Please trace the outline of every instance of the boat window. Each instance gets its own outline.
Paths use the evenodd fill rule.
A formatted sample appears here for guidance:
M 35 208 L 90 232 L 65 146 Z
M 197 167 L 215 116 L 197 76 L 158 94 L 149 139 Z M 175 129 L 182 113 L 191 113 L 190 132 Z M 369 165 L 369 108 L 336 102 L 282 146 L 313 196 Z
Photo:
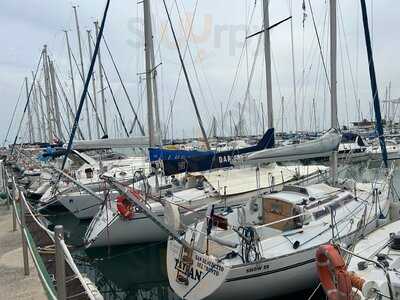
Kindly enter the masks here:
M 294 192 L 306 195 L 308 196 L 308 192 L 306 188 L 300 186 L 292 185 L 287 185 L 282 188 L 283 193 L 284 192 Z
M 319 210 L 314 212 L 313 215 L 316 220 L 317 220 L 329 214 L 330 214 L 330 209 L 336 210 L 346 204 L 350 202 L 354 199 L 351 195 L 348 195 L 342 199 L 338 201 L 335 201 L 323 207 Z

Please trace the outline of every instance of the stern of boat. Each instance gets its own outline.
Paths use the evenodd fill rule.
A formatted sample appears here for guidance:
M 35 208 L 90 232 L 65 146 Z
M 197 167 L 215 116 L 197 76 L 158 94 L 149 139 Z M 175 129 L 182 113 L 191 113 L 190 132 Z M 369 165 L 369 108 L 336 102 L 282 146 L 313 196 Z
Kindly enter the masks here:
M 224 283 L 230 269 L 219 262 L 218 259 L 213 256 L 203 254 L 195 250 L 189 251 L 191 253 L 187 253 L 187 249 L 176 241 L 172 239 L 169 239 L 167 249 L 167 269 L 169 282 L 171 287 L 180 298 L 190 300 L 204 299 L 214 294 Z

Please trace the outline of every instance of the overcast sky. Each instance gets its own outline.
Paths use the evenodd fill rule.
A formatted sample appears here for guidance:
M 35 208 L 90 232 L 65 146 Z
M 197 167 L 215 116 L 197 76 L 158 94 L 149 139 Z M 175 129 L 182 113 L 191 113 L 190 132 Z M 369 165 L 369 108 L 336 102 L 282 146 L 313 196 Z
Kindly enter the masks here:
M 200 112 L 209 131 L 213 115 L 217 118 L 220 133 L 224 129 L 225 134 L 230 134 L 230 114 L 233 122 L 237 122 L 239 102 L 243 103 L 255 55 L 258 36 L 246 41 L 245 36 L 261 29 L 262 17 L 262 0 L 176 0 L 179 10 L 179 15 L 174 1 L 167 0 L 183 53 L 186 41 L 182 27 L 188 32 L 194 15 L 193 26 L 189 40 L 189 50 L 185 58 L 195 95 L 200 107 Z M 3 142 L 25 75 L 31 80 L 44 44 L 48 45 L 50 56 L 55 62 L 57 72 L 64 83 L 68 97 L 72 100 L 64 30 L 69 30 L 72 50 L 78 60 L 78 47 L 72 5 L 78 5 L 86 72 L 89 66 L 86 29 L 94 30 L 93 21 L 101 18 L 105 4 L 103 0 L 68 1 L 64 0 L 15 0 L 0 2 L 0 85 L 2 106 L 0 122 L 0 138 Z M 272 79 L 273 83 L 274 121 L 277 131 L 282 129 L 282 97 L 284 97 L 283 130 L 295 129 L 295 116 L 297 111 L 299 130 L 328 129 L 330 116 L 329 107 L 329 91 L 319 50 L 308 0 L 305 1 L 306 11 L 302 9 L 303 0 L 293 0 L 293 19 L 297 107 L 295 111 L 291 47 L 290 21 L 271 30 L 271 43 L 273 58 Z M 371 96 L 359 0 L 339 0 L 338 15 L 338 87 L 339 121 L 342 126 L 361 116 L 369 117 Z M 183 74 L 175 94 L 180 69 L 179 62 L 161 0 L 152 0 L 152 7 L 154 38 L 158 76 L 158 86 L 161 120 L 170 137 L 172 129 L 176 137 L 198 135 L 199 130 Z M 146 125 L 145 109 L 144 60 L 142 4 L 129 0 L 112 0 L 104 33 L 135 107 L 139 111 L 141 121 Z M 397 0 L 367 1 L 373 38 L 374 53 L 381 99 L 386 97 L 386 88 L 391 81 L 391 98 L 399 97 L 398 55 L 400 48 L 398 35 L 400 4 Z M 256 61 L 244 115 L 244 129 L 246 133 L 260 133 L 262 128 L 261 107 L 265 110 L 265 70 L 262 46 Z M 311 0 L 312 7 L 325 63 L 329 72 L 328 29 L 329 20 L 327 16 L 329 0 Z M 134 119 L 108 55 L 103 46 L 102 51 L 103 61 L 125 121 L 129 125 Z M 270 25 L 291 15 L 289 0 L 270 0 Z M 107 112 L 110 134 L 115 135 L 117 113 L 107 88 Z M 8 141 L 13 141 L 26 99 L 24 87 L 21 99 Z M 78 96 L 82 91 L 82 85 L 75 70 Z M 168 117 L 172 107 L 173 125 Z M 25 122 L 22 135 L 26 137 L 27 131 Z M 392 116 L 400 113 L 391 107 Z M 361 107 L 359 111 L 356 99 L 360 99 Z M 122 129 L 120 124 L 119 131 L 122 137 Z M 82 127 L 87 122 L 83 118 Z

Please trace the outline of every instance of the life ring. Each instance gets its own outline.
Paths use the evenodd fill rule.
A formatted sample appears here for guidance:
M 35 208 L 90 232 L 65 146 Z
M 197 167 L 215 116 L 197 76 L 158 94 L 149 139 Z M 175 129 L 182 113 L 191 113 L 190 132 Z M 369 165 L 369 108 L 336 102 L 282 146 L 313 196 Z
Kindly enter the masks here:
M 329 300 L 352 300 L 354 299 L 352 291 L 352 282 L 350 274 L 347 271 L 346 264 L 343 258 L 338 251 L 333 245 L 322 245 L 317 249 L 316 256 L 317 270 L 321 284 Z
M 120 195 L 116 197 L 117 201 L 117 207 L 118 213 L 126 219 L 128 220 L 132 220 L 134 216 L 134 208 L 132 204 L 130 203 L 125 195 Z

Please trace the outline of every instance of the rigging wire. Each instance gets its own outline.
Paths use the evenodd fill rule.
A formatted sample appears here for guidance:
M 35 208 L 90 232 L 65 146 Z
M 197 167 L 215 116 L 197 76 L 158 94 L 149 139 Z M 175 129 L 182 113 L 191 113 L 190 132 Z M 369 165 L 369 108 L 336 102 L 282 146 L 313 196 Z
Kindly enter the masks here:
M 31 96 L 33 89 L 34 83 L 36 79 L 37 75 L 39 71 L 41 62 L 43 58 L 43 53 L 41 53 L 40 56 L 36 69 L 34 76 L 29 92 L 27 96 L 27 100 L 24 108 L 20 123 L 19 124 L 18 128 L 11 151 L 11 155 L 13 154 L 14 148 L 16 144 L 18 137 L 20 133 L 21 128 L 26 112 L 30 102 Z
M 179 72 L 177 82 L 175 86 L 175 87 L 172 98 L 170 101 L 170 109 L 168 113 L 167 121 L 165 127 L 166 127 L 165 132 L 169 132 L 169 126 L 171 123 L 171 128 L 173 131 L 172 118 L 173 109 L 174 107 L 176 98 L 179 87 L 181 77 L 183 69 L 181 65 Z M 196 14 L 197 10 L 198 0 L 197 0 L 195 6 L 193 16 L 188 32 L 188 36 L 190 36 L 192 32 L 193 27 Z M 183 57 L 184 60 L 188 51 L 189 44 L 187 43 L 186 42 Z M 173 132 L 172 135 L 173 137 Z
M 199 111 L 197 105 L 189 78 L 180 48 L 172 22 L 170 14 L 167 6 L 165 0 L 163 0 L 164 7 L 166 11 L 171 31 L 173 35 L 176 48 L 178 52 L 179 59 L 184 73 L 187 85 L 190 95 L 195 111 L 202 134 L 205 143 L 208 150 L 210 149 L 210 146 L 208 140 Z
M 103 71 L 104 77 L 106 80 L 107 85 L 111 95 L 111 97 L 115 106 L 120 119 L 122 125 L 124 129 L 126 136 L 129 137 L 129 133 L 128 131 L 119 107 L 117 103 L 116 98 L 115 96 L 109 80 L 107 73 L 106 73 L 103 65 L 101 65 L 101 67 Z
M 344 24 L 342 11 L 341 6 L 339 0 L 338 5 L 339 9 L 340 23 L 342 26 L 345 47 L 347 59 L 350 75 L 352 85 L 353 89 L 356 106 L 359 112 L 361 112 L 361 108 L 358 99 L 357 91 L 358 87 L 356 83 L 355 82 L 352 68 L 352 64 L 350 58 L 347 37 Z M 356 65 L 358 64 L 358 48 L 357 51 L 357 56 Z M 358 72 L 358 66 L 356 66 L 357 72 Z M 357 36 L 358 36 L 358 32 L 357 31 Z M 357 42 L 358 40 L 358 38 L 357 37 Z
M 93 100 L 89 91 L 87 91 L 87 95 L 91 103 L 92 107 L 95 112 L 95 117 L 96 115 L 97 122 L 99 122 L 99 124 L 102 130 L 103 134 L 106 134 L 105 130 L 101 121 L 100 116 L 99 116 L 96 108 L 94 104 Z M 71 55 L 76 66 L 78 70 L 78 73 L 82 81 L 84 80 L 83 75 L 80 70 L 80 68 L 75 56 L 71 49 Z
M 308 3 L 309 5 L 312 18 L 314 30 L 316 35 L 317 40 L 321 58 L 323 65 L 324 70 L 327 82 L 329 89 L 330 92 L 331 90 L 330 83 L 324 58 L 321 44 L 318 31 L 316 25 L 314 14 L 310 0 L 308 0 Z
M 189 56 L 191 60 L 191 64 L 192 63 L 195 76 L 198 86 L 202 101 L 204 106 L 207 111 L 207 116 L 211 116 L 211 114 L 209 110 L 206 102 L 206 98 L 200 82 L 200 78 L 199 75 L 193 55 L 189 44 L 190 36 L 191 35 L 187 35 L 186 40 Z M 177 2 L 177 0 L 174 0 L 179 19 L 181 26 L 184 31 L 184 27 L 180 11 Z M 198 1 L 199 0 L 197 0 L 195 6 L 196 4 L 195 8 L 197 11 Z M 194 17 L 196 16 L 193 16 L 192 21 L 192 27 L 194 23 Z M 196 43 L 193 44 L 197 47 L 198 52 L 200 52 L 198 47 Z M 182 5 L 185 10 L 185 8 L 183 2 L 183 0 L 181 0 Z M 203 68 L 200 69 L 203 70 L 203 76 L 206 77 Z M 214 104 L 217 102 L 213 101 L 211 102 Z M 213 111 L 216 111 L 216 108 L 214 107 Z M 201 60 L 199 64 L 201 65 Z M 191 33 L 192 35 L 192 30 Z
M 11 127 L 13 123 L 17 108 L 21 98 L 24 85 L 25 84 L 24 81 L 23 82 L 20 89 L 18 98 L 13 110 L 12 116 L 8 127 L 6 135 L 4 139 L 2 147 L 4 147 L 7 141 L 11 128 Z
M 101 38 L 103 34 L 105 24 L 110 3 L 110 0 L 107 1 L 100 27 L 99 34 L 96 40 L 96 43 L 88 73 L 85 81 L 84 90 L 83 90 L 73 126 L 68 144 L 67 150 L 62 163 L 61 170 L 63 170 L 65 166 L 68 156 L 72 149 L 72 143 L 74 139 L 76 131 L 78 127 L 80 117 L 83 107 L 90 82 L 90 79 L 93 72 L 94 68 L 99 49 Z M 61 178 L 61 174 L 59 178 Z
M 349 125 L 349 109 L 348 105 L 346 80 L 344 64 L 343 45 L 342 46 L 343 41 L 341 36 L 341 32 L 343 34 L 340 29 L 341 29 L 339 25 L 338 35 L 339 39 L 340 51 L 340 58 L 342 75 L 343 83 L 344 98 L 346 113 L 346 123 L 348 127 Z
M 234 77 L 228 96 L 228 100 L 226 106 L 226 108 L 224 114 L 225 115 L 227 114 L 230 107 L 232 98 L 236 83 L 237 83 L 238 77 L 244 54 L 247 41 L 247 39 L 246 38 L 242 47 L 240 57 L 239 55 L 239 60 L 237 64 L 235 72 Z M 252 12 L 249 20 L 249 24 L 253 19 L 255 12 L 257 3 L 255 0 Z M 239 133 L 239 129 L 238 127 L 238 132 L 236 133 Z
M 103 41 L 109 55 L 120 82 L 122 86 L 124 93 L 126 96 L 130 106 L 135 118 L 134 117 L 134 122 L 132 126 L 134 126 L 137 121 L 139 128 L 139 129 L 142 135 L 145 136 L 145 133 L 144 128 L 139 119 L 136 110 L 135 110 L 131 100 L 124 83 L 123 82 L 121 75 L 109 47 L 104 35 L 103 36 Z M 93 42 L 94 42 L 93 37 L 91 37 L 92 41 Z M 103 70 L 103 65 L 102 68 Z

